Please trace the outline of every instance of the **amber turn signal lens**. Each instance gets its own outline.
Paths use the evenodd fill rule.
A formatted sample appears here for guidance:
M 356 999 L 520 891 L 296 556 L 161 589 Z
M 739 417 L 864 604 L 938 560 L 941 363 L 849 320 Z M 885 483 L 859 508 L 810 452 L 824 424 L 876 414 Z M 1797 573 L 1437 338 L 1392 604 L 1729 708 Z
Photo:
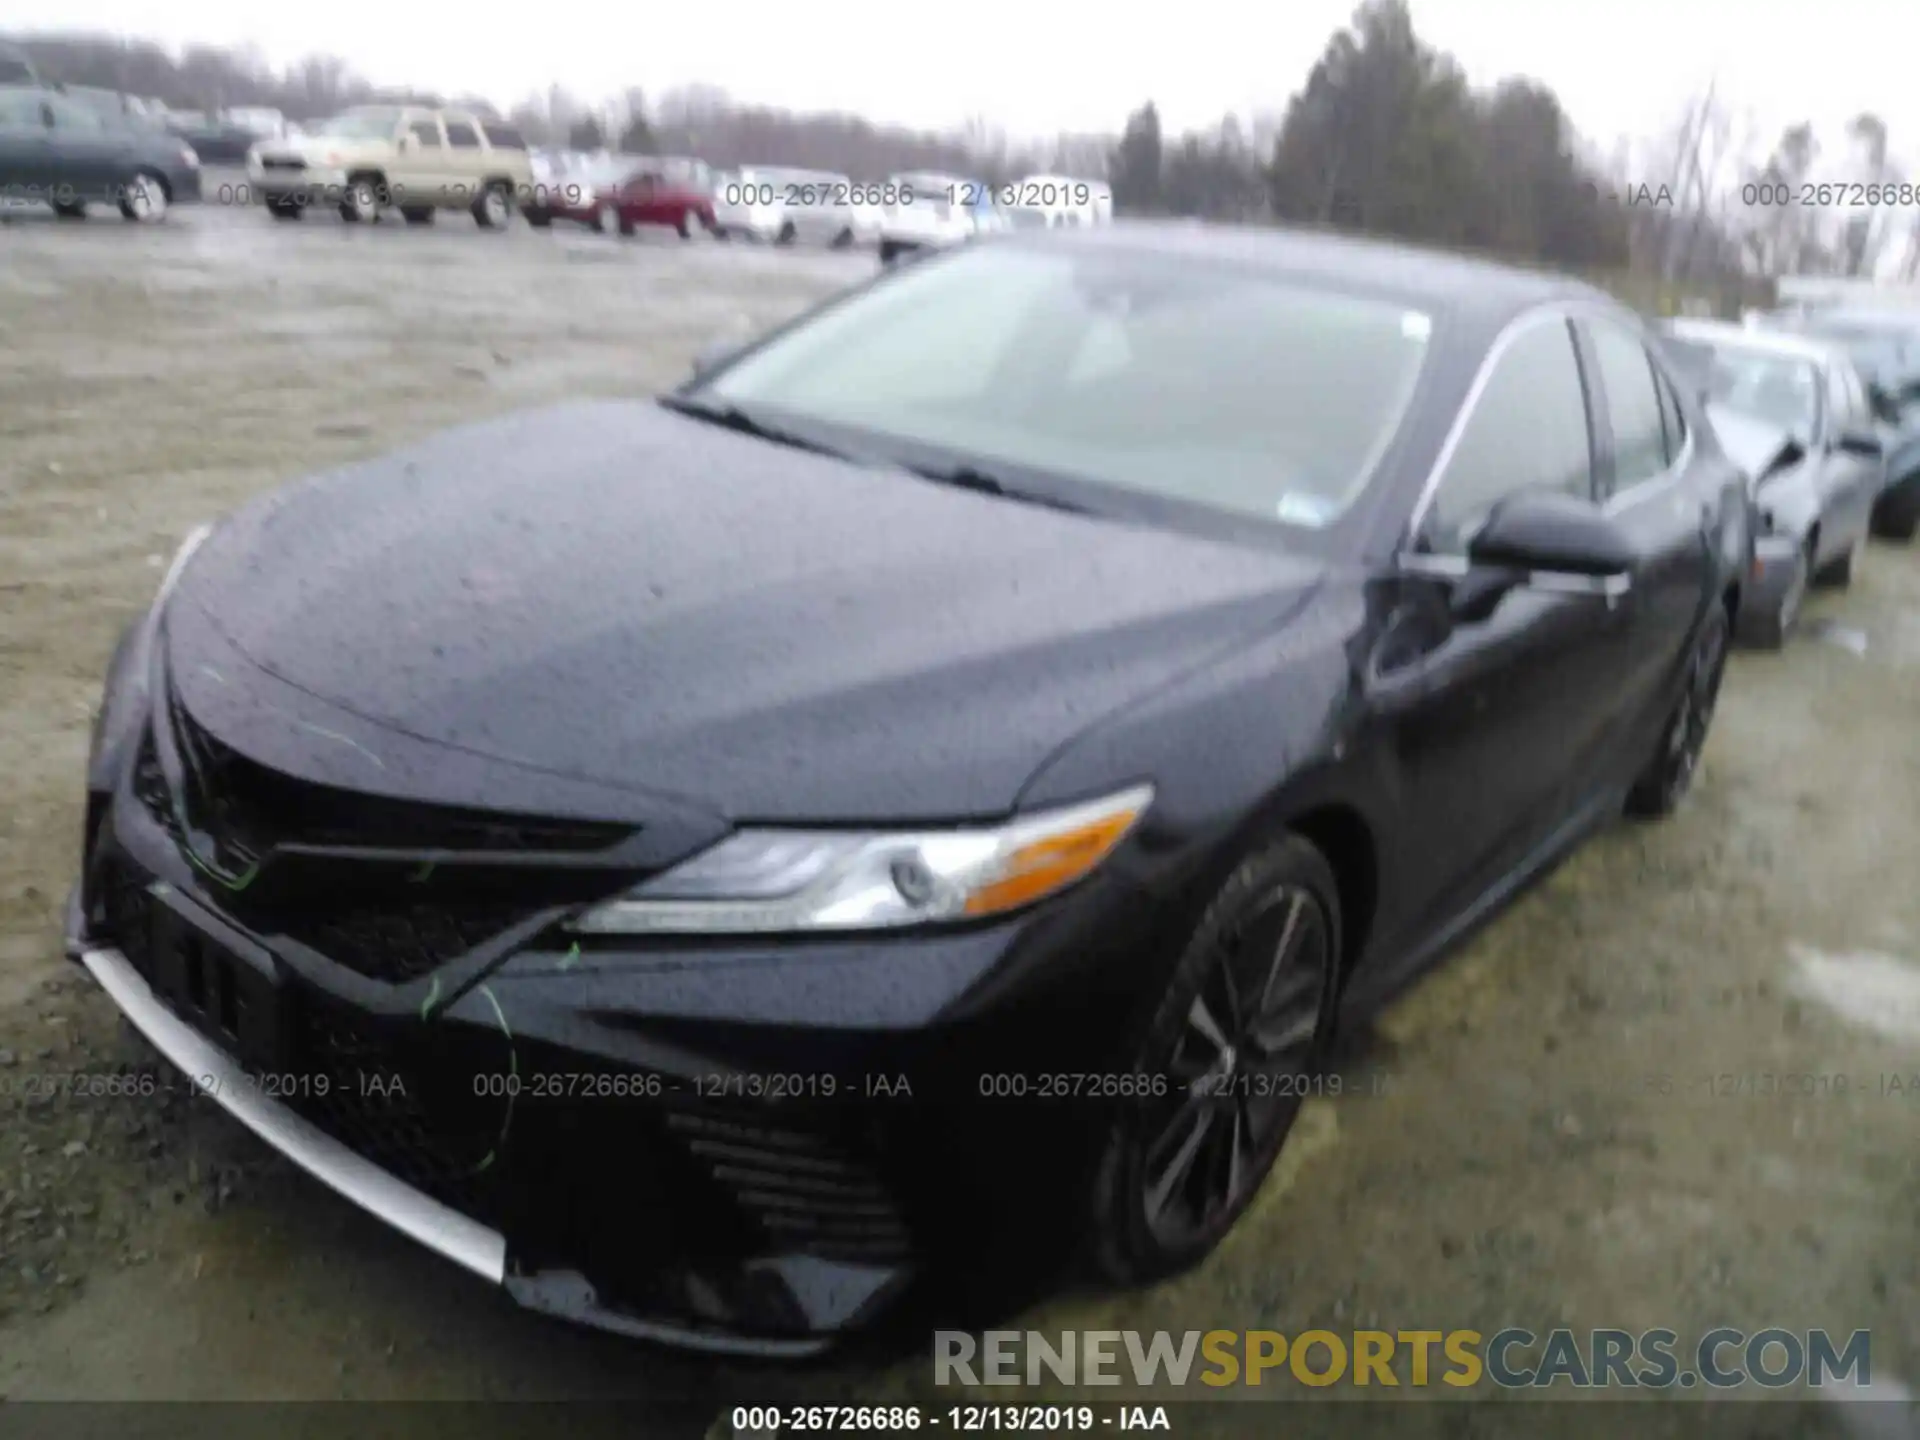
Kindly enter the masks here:
M 1021 907 L 1067 887 L 1095 869 L 1128 833 L 1146 808 L 1144 802 L 1094 819 L 1071 830 L 1048 835 L 1014 849 L 997 865 L 998 875 L 976 887 L 968 897 L 964 912 L 971 916 L 986 916 Z

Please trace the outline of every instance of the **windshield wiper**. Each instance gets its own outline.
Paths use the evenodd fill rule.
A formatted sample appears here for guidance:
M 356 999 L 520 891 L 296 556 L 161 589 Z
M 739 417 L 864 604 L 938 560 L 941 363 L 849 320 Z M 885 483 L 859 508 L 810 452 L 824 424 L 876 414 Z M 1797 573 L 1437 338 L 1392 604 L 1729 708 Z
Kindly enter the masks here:
M 863 458 L 759 420 L 738 406 L 724 402 L 704 400 L 691 396 L 670 393 L 657 396 L 656 400 L 662 407 L 704 422 L 775 443 L 817 454 L 864 463 Z
M 1088 507 L 1044 493 L 1011 485 L 998 475 L 972 464 L 960 464 L 949 467 L 902 464 L 900 468 L 929 481 L 1075 514 L 1090 514 Z

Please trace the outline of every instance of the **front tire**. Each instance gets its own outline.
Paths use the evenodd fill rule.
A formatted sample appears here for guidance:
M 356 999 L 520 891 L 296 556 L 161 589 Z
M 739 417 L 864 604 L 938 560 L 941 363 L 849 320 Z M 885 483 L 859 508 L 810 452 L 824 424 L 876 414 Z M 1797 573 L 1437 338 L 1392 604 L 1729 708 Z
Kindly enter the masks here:
M 1896 488 L 1885 493 L 1873 513 L 1873 533 L 1880 538 L 1896 541 L 1911 541 L 1920 529 L 1920 477 L 1910 477 L 1903 480 Z
M 340 201 L 339 210 L 342 219 L 350 223 L 372 223 L 377 221 L 385 198 L 383 182 L 373 177 L 357 177 L 349 183 L 345 197 Z
M 168 212 L 170 199 L 163 178 L 150 171 L 139 171 L 128 180 L 119 201 L 119 208 L 124 218 L 130 222 L 145 224 L 157 224 L 164 221 Z
M 1813 577 L 1813 584 L 1821 588 L 1843 589 L 1849 587 L 1853 578 L 1854 562 L 1861 544 L 1857 542 L 1842 555 L 1815 573 Z
M 1718 700 L 1727 657 L 1729 622 L 1725 605 L 1716 601 L 1701 626 L 1689 658 L 1684 688 L 1668 720 L 1655 753 L 1630 790 L 1625 807 L 1626 813 L 1638 819 L 1658 819 L 1673 812 L 1691 787 Z
M 1130 1286 L 1187 1270 L 1213 1250 L 1251 1203 L 1281 1150 L 1331 1036 L 1337 1000 L 1342 919 L 1334 874 L 1322 855 L 1303 838 L 1287 833 L 1249 853 L 1210 901 L 1183 950 L 1134 1059 L 1134 1074 L 1167 1077 L 1168 1092 L 1123 1102 L 1103 1142 L 1090 1204 L 1090 1259 L 1103 1278 Z
M 498 181 L 487 183 L 473 203 L 472 212 L 479 228 L 495 230 L 505 228 L 510 218 L 512 209 L 510 188 Z

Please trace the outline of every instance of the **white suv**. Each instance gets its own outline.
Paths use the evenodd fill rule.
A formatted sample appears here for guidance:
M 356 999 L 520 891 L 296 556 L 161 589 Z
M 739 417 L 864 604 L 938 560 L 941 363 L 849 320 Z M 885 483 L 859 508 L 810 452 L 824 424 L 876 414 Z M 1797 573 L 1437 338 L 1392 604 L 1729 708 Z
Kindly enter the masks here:
M 347 221 L 371 222 L 388 206 L 398 209 L 410 224 L 426 224 L 442 209 L 468 209 L 483 228 L 503 227 L 517 202 L 532 192 L 533 172 L 525 142 L 514 128 L 467 111 L 419 106 L 357 106 L 312 127 L 306 134 L 262 141 L 251 148 L 247 163 L 250 188 L 276 218 L 295 220 L 311 205 L 333 205 Z
M 881 187 L 886 198 L 879 226 L 879 252 L 882 263 L 890 263 L 903 255 L 960 244 L 977 236 L 1010 228 L 991 187 L 980 181 L 959 176 L 924 172 L 893 176 Z

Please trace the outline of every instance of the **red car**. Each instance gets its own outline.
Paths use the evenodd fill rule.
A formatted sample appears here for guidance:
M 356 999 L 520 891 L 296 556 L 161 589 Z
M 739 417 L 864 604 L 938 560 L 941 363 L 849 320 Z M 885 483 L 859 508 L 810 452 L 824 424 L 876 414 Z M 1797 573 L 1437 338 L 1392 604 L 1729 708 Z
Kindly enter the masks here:
M 594 226 L 604 233 L 631 235 L 639 225 L 658 225 L 675 229 L 683 239 L 691 236 L 697 227 L 710 231 L 716 227 L 711 197 L 699 189 L 670 179 L 655 169 L 640 167 L 615 175 L 583 180 L 563 176 L 538 188 L 522 208 L 531 224 L 546 228 L 556 218 Z

